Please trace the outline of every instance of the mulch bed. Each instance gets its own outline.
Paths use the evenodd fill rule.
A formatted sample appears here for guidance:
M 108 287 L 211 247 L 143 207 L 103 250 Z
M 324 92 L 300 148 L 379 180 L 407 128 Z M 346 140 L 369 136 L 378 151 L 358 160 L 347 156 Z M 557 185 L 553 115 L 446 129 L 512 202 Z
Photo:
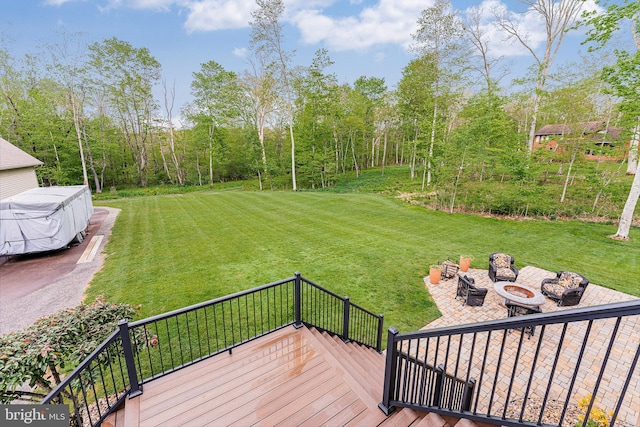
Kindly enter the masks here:
M 542 423 L 547 424 L 557 425 L 566 402 L 562 401 L 549 399 L 546 403 L 542 419 Z M 523 421 L 529 421 L 537 423 L 542 403 L 542 399 L 535 397 L 530 397 L 525 407 L 523 417 Z M 562 426 L 569 427 L 574 427 L 580 421 L 580 416 L 585 414 L 579 408 L 577 404 L 569 404 L 564 416 Z M 506 414 L 507 418 L 519 419 L 523 401 L 522 397 L 509 402 Z M 621 427 L 634 427 L 631 425 L 617 420 L 615 425 Z M 503 407 L 494 413 L 502 415 Z
M 542 423 L 549 424 L 557 424 L 559 420 L 563 410 L 565 402 L 551 399 L 546 402 L 542 419 Z M 523 421 L 538 422 L 538 419 L 542 405 L 542 399 L 534 397 L 530 397 L 525 407 L 523 417 Z M 563 421 L 563 426 L 574 426 L 579 421 L 579 417 L 582 413 L 576 404 L 568 404 Z M 522 398 L 511 400 L 507 408 L 506 417 L 511 418 L 519 419 L 523 401 Z M 494 413 L 502 415 L 503 407 L 502 407 Z

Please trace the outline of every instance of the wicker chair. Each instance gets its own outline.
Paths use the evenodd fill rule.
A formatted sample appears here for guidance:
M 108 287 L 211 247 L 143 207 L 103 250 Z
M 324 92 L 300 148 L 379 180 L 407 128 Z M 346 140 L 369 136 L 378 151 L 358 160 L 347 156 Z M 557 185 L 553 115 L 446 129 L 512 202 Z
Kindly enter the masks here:
M 492 253 L 489 257 L 489 269 L 488 273 L 490 278 L 493 282 L 504 281 L 515 282 L 520 271 L 514 266 L 514 258 L 509 255 L 502 253 Z
M 471 306 L 482 306 L 488 291 L 486 288 L 476 288 L 474 279 L 466 276 L 459 275 L 456 298 L 462 298 L 464 304 Z
M 512 317 L 532 314 L 543 313 L 539 306 L 527 306 L 519 304 L 506 300 L 504 305 L 507 307 L 507 311 L 508 317 Z M 530 338 L 534 335 L 535 331 L 535 324 L 530 326 L 526 326 L 523 328 L 518 328 L 522 331 Z
M 544 279 L 541 284 L 541 290 L 542 294 L 557 302 L 557 306 L 574 306 L 580 303 L 581 298 L 589 283 L 588 279 L 577 273 L 565 271 L 558 271 L 556 278 L 548 279 Z

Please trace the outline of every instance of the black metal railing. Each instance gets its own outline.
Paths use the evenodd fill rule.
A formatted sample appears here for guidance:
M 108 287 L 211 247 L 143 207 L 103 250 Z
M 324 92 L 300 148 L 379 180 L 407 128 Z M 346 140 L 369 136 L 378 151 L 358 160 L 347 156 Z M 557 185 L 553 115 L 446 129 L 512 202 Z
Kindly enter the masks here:
M 382 347 L 383 315 L 377 315 L 351 302 L 349 297 L 342 297 L 308 280 L 301 278 L 301 321 L 306 324 L 321 329 L 339 336 L 345 341 L 355 342 L 376 349 L 379 353 Z
M 468 411 L 471 406 L 471 401 L 475 384 L 475 379 L 463 380 L 446 373 L 445 366 L 441 364 L 435 367 L 427 363 L 424 359 L 420 360 L 410 355 L 410 348 L 408 352 L 400 351 L 398 355 L 398 368 L 396 372 L 400 375 L 398 381 L 402 385 L 400 400 L 404 402 L 414 402 L 419 406 L 428 406 L 449 407 L 457 410 Z
M 128 366 L 125 355 L 127 350 L 131 352 L 128 331 L 121 328 L 114 332 L 107 338 L 51 392 L 42 400 L 42 404 L 68 404 L 70 409 L 70 424 L 78 426 L 99 425 L 130 393 L 130 374 L 136 370 L 133 365 Z
M 637 368 L 640 354 L 640 301 L 628 302 L 517 317 L 493 321 L 400 334 L 395 328 L 389 328 L 384 391 L 380 408 L 388 414 L 396 407 L 405 407 L 505 426 L 568 426 L 568 414 L 576 412 L 580 400 L 584 426 L 595 412 L 606 414 L 610 426 L 633 426 L 637 421 L 637 386 L 640 375 Z M 428 384 L 437 382 L 432 366 L 437 366 L 453 379 L 450 384 L 457 384 L 455 391 L 439 390 L 436 384 L 431 389 Z M 533 325 L 537 328 L 533 337 L 521 331 Z
M 121 321 L 118 329 L 105 341 L 40 403 L 69 404 L 72 414 L 72 426 L 98 425 L 128 394 L 131 398 L 142 393 L 143 384 L 195 363 L 226 351 L 232 352 L 235 347 L 290 325 L 298 327 L 305 325 L 313 326 L 336 335 L 345 341 L 352 341 L 381 351 L 382 345 L 383 316 L 374 314 L 350 302 L 349 297 L 341 297 L 296 274 L 292 277 L 241 292 L 135 322 Z

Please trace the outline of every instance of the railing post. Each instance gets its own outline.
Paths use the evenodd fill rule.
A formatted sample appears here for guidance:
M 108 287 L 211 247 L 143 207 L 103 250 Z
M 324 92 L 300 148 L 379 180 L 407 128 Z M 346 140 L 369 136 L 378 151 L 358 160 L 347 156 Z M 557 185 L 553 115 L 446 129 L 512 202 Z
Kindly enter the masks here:
M 294 276 L 295 276 L 294 285 L 294 294 L 295 316 L 294 327 L 298 328 L 302 327 L 301 312 L 301 276 L 300 272 L 296 272 Z
M 378 328 L 376 345 L 376 349 L 378 353 L 382 353 L 382 339 L 383 329 L 384 319 L 384 315 L 380 314 L 378 318 Z
M 129 334 L 129 328 L 127 320 L 124 319 L 119 321 L 118 325 L 128 374 L 130 385 L 130 390 L 129 397 L 130 399 L 138 396 L 142 394 L 142 388 L 138 380 L 134 357 Z
M 471 411 L 471 407 L 473 395 L 475 387 L 476 379 L 472 378 L 467 382 L 465 383 L 461 406 L 461 411 Z
M 390 415 L 395 409 L 395 407 L 390 405 L 391 396 L 395 393 L 396 371 L 397 365 L 397 357 L 398 357 L 395 338 L 399 332 L 397 328 L 391 326 L 388 330 L 387 351 L 382 401 L 378 406 L 386 415 Z
M 439 364 L 434 371 L 436 376 L 434 388 L 434 399 L 432 405 L 441 408 L 442 406 L 443 389 L 444 383 L 444 364 Z
M 349 335 L 350 309 L 350 305 L 351 305 L 349 297 L 345 296 L 343 300 L 344 301 L 343 312 L 343 327 L 342 340 L 345 342 L 350 342 Z

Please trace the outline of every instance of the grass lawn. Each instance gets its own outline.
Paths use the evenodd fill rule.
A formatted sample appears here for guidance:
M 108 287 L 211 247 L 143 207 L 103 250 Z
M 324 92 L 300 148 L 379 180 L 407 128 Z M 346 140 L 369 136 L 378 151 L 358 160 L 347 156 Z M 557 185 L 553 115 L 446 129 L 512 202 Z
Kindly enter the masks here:
M 456 261 L 461 253 L 473 255 L 472 267 L 486 268 L 490 252 L 503 251 L 513 255 L 519 268 L 530 265 L 553 271 L 564 269 L 582 273 L 594 283 L 640 296 L 637 274 L 640 269 L 640 229 L 632 229 L 630 242 L 618 242 L 606 237 L 616 231 L 615 225 L 574 222 L 514 221 L 429 211 L 383 195 L 362 193 L 282 192 L 256 192 L 224 191 L 134 198 L 98 203 L 122 209 L 106 249 L 108 256 L 104 269 L 95 276 L 87 293 L 90 300 L 103 293 L 109 301 L 142 304 L 141 317 L 157 314 L 292 276 L 297 271 L 310 280 L 341 295 L 348 295 L 354 303 L 385 316 L 385 327 L 394 325 L 404 332 L 418 329 L 440 315 L 424 286 L 423 277 L 428 274 L 429 265 L 448 258 Z

